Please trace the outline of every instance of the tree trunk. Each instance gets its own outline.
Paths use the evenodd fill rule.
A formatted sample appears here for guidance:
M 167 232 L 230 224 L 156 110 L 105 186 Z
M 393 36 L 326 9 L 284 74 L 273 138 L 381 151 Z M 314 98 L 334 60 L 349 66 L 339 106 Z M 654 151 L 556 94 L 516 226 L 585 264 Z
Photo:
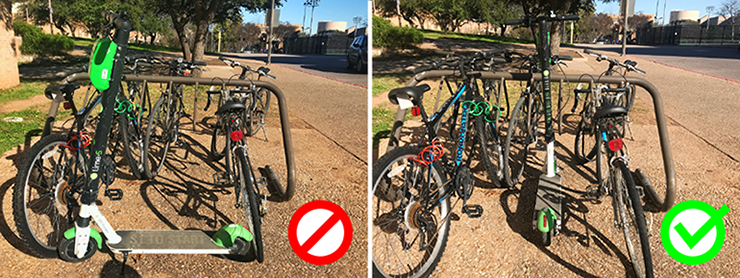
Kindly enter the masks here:
M 154 42 L 156 38 L 157 34 L 158 33 L 152 33 L 150 36 L 150 40 L 149 44 L 152 45 L 154 45 Z
M 563 26 L 563 22 L 561 21 L 556 21 L 551 23 L 550 34 L 550 39 L 551 55 L 558 55 L 560 47 L 562 30 Z
M 507 25 L 501 24 L 500 27 L 500 36 L 503 37 L 505 36 L 505 32 L 507 28 Z
M 173 22 L 173 27 L 176 32 L 182 48 L 183 54 L 183 58 L 186 60 L 191 60 L 192 56 L 189 40 L 185 32 L 185 28 L 187 24 L 187 20 L 182 18 L 178 18 L 178 15 L 170 14 Z

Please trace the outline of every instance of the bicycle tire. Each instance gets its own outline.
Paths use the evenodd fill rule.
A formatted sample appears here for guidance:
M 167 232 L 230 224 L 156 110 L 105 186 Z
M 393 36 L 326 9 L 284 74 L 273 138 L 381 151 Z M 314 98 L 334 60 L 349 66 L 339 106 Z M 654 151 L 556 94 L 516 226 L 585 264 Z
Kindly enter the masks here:
M 494 123 L 489 123 L 484 120 L 485 115 L 476 118 L 475 124 L 477 131 L 476 133 L 481 156 L 490 182 L 496 187 L 501 187 L 501 182 L 503 181 L 504 177 L 503 171 L 501 167 L 502 161 L 501 147 L 498 135 L 497 130 L 494 126 Z
M 261 218 L 259 210 L 259 201 L 257 197 L 252 179 L 251 167 L 245 156 L 244 150 L 239 148 L 236 152 L 237 162 L 236 168 L 239 174 L 239 186 L 241 202 L 241 207 L 244 211 L 245 217 L 247 220 L 250 232 L 253 234 L 253 248 L 256 260 L 261 264 L 264 260 L 264 253 L 261 229 Z
M 503 171 L 505 179 L 509 187 L 513 187 L 518 183 L 522 176 L 526 167 L 531 141 L 531 130 L 527 130 L 527 105 L 527 96 L 520 98 L 512 111 L 505 142 L 503 163 L 504 161 Z M 516 151 L 513 154 L 512 150 Z
M 581 119 L 576 127 L 576 131 L 574 147 L 574 151 L 576 162 L 580 164 L 585 164 L 595 160 L 597 142 L 594 129 L 594 124 L 593 120 L 590 116 L 586 116 L 587 110 L 588 108 L 592 104 L 588 103 L 581 114 Z
M 171 141 L 169 134 L 171 132 L 170 127 L 172 119 L 170 119 L 171 109 L 168 105 L 164 105 L 166 98 L 162 96 L 154 106 L 150 115 L 144 140 L 144 154 L 143 167 L 148 179 L 153 179 L 158 173 L 166 160 L 167 155 Z M 156 167 L 154 170 L 152 166 Z
M 229 140 L 228 136 L 224 130 L 222 122 L 219 125 L 213 128 L 212 133 L 210 151 L 210 156 L 213 161 L 218 161 L 222 159 L 226 154 L 227 150 L 227 146 L 226 144 L 227 140 Z
M 412 228 L 407 215 L 413 215 L 420 207 L 411 202 L 404 208 L 396 207 L 402 198 L 411 200 L 415 199 L 412 190 L 404 190 L 397 182 L 403 183 L 408 180 L 402 178 L 393 182 L 402 172 L 410 171 L 408 166 L 418 169 L 423 169 L 410 158 L 416 158 L 423 148 L 415 146 L 403 146 L 392 150 L 384 155 L 373 164 L 373 225 L 373 277 L 427 277 L 433 272 L 440 260 L 446 246 L 449 228 L 450 199 L 446 197 L 440 201 L 439 208 L 433 212 L 438 216 L 429 217 L 435 224 L 435 230 L 427 240 L 427 247 L 420 251 L 420 246 L 416 246 L 422 233 L 418 227 Z M 437 162 L 426 168 L 432 170 L 431 174 L 436 186 L 442 186 L 446 181 L 447 177 L 440 167 L 442 163 Z M 419 262 L 397 262 L 393 258 L 413 258 Z M 410 239 L 411 246 L 404 247 L 402 241 L 409 236 L 418 240 Z M 445 187 L 440 187 L 437 196 L 443 196 L 447 193 Z M 390 172 L 398 172 L 393 177 L 387 177 Z M 381 206 L 387 207 L 390 205 L 388 210 L 381 212 Z M 426 172 L 419 175 L 425 177 L 430 172 Z M 403 250 L 404 254 L 400 254 L 395 250 Z M 436 198 L 431 198 L 436 202 Z
M 264 121 L 268 111 L 271 97 L 271 92 L 265 88 L 260 88 L 253 93 L 253 105 L 250 110 L 248 115 L 249 119 L 247 123 L 247 133 L 251 136 L 256 135 L 259 130 L 264 127 Z
M 13 195 L 13 214 L 19 237 L 33 254 L 42 258 L 56 258 L 58 246 L 63 238 L 63 233 L 70 228 L 74 227 L 67 218 L 67 206 L 63 204 L 67 200 L 59 200 L 60 195 L 75 187 L 75 184 L 63 183 L 57 181 L 65 177 L 69 180 L 70 171 L 76 169 L 69 163 L 76 163 L 72 152 L 61 146 L 67 144 L 67 136 L 60 134 L 52 134 L 44 137 L 32 146 L 25 156 L 17 175 Z M 74 178 L 80 186 L 85 183 L 87 175 L 85 170 L 86 164 L 84 160 L 77 165 L 81 173 Z M 34 191 L 38 193 L 36 199 L 32 200 L 29 192 L 33 193 Z M 45 171 L 47 166 L 53 168 Z M 74 211 L 73 216 L 78 215 Z
M 617 159 L 614 163 L 614 180 L 616 187 L 614 191 L 616 196 L 616 203 L 621 226 L 624 234 L 626 246 L 631 260 L 634 272 L 637 277 L 654 277 L 653 272 L 652 260 L 647 231 L 647 227 L 642 204 L 630 171 L 624 161 Z
M 133 175 L 138 179 L 142 179 L 146 178 L 146 174 L 144 172 L 143 160 L 144 156 L 143 141 L 139 126 L 136 121 L 128 118 L 127 113 L 122 113 L 118 115 L 119 127 L 119 138 L 121 138 L 122 146 L 127 163 Z

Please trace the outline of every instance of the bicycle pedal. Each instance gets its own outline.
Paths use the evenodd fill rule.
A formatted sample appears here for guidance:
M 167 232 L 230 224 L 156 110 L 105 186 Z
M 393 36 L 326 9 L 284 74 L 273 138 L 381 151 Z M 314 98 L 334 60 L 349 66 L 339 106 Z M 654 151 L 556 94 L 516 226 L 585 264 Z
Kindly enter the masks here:
M 212 175 L 212 176 L 214 180 L 214 184 L 217 185 L 226 185 L 230 184 L 230 182 L 228 176 L 226 172 L 217 172 Z
M 108 197 L 111 201 L 118 201 L 122 199 L 123 197 L 123 191 L 120 189 L 109 189 L 105 190 L 104 196 Z
M 462 207 L 462 212 L 466 214 L 469 218 L 478 218 L 482 216 L 483 210 L 482 206 L 475 204 L 468 204 Z

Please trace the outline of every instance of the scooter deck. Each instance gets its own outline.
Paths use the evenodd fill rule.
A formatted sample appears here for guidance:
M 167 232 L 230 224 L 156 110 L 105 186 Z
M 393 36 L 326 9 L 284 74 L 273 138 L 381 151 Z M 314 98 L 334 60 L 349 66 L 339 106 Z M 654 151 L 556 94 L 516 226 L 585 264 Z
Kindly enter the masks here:
M 216 245 L 211 238 L 206 232 L 199 230 L 122 230 L 116 232 L 122 239 L 121 243 L 115 244 L 107 243 L 108 247 L 115 253 L 121 253 L 125 252 L 132 253 L 167 254 L 230 254 L 230 249 Z
M 536 228 L 537 222 L 537 213 L 541 210 L 547 207 L 550 207 L 560 220 L 562 217 L 562 190 L 561 177 L 557 173 L 554 177 L 549 177 L 545 174 L 542 174 L 539 178 L 539 182 L 537 191 L 537 195 L 534 209 L 533 222 Z

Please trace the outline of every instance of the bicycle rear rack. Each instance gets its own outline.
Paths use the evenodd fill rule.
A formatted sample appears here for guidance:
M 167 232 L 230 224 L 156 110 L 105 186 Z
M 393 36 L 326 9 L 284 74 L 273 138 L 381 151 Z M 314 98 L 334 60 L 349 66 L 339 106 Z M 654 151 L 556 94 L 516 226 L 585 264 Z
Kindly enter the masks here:
M 295 164 L 286 99 L 283 92 L 274 84 L 264 81 L 239 80 L 235 79 L 224 80 L 219 78 L 205 78 L 166 76 L 123 75 L 122 81 L 132 81 L 148 83 L 161 83 L 191 85 L 195 85 L 193 109 L 193 132 L 196 128 L 197 114 L 198 89 L 199 85 L 230 86 L 239 86 L 246 87 L 255 86 L 265 88 L 271 91 L 278 101 L 278 106 L 280 117 L 287 173 L 287 186 L 283 192 L 278 192 L 282 201 L 288 201 L 294 196 L 296 180 L 295 175 Z M 69 76 L 63 80 L 61 84 L 65 84 L 87 80 L 89 80 L 89 74 L 85 73 L 78 73 Z M 64 100 L 60 93 L 52 102 L 52 107 L 48 116 L 52 119 L 56 116 L 56 109 L 60 103 Z M 44 133 L 48 134 L 46 130 L 49 129 L 50 124 L 46 124 Z M 267 177 L 273 178 L 272 182 L 276 181 L 275 177 Z M 282 187 L 278 187 L 278 191 L 282 191 Z
M 590 75 L 551 73 L 551 82 L 560 82 L 562 92 L 562 83 L 566 81 L 570 82 L 623 84 L 625 82 L 641 87 L 647 91 L 652 98 L 658 130 L 666 179 L 666 193 L 664 201 L 657 194 L 651 186 L 646 187 L 646 193 L 655 203 L 657 209 L 664 212 L 674 205 L 675 199 L 675 172 L 669 140 L 661 95 L 655 85 L 642 78 L 629 76 L 625 77 L 609 76 L 602 76 L 595 80 Z M 479 79 L 499 80 L 504 81 L 542 81 L 542 74 L 499 72 L 480 71 L 482 72 L 469 72 L 468 75 L 478 75 Z M 461 72 L 450 70 L 434 70 L 419 73 L 406 83 L 406 86 L 414 86 L 423 80 L 454 76 L 459 77 Z M 387 152 L 400 145 L 401 128 L 405 119 L 406 109 L 398 108 L 395 121 L 391 130 L 391 135 L 387 150 Z M 562 111 L 562 93 L 558 100 L 558 111 Z

